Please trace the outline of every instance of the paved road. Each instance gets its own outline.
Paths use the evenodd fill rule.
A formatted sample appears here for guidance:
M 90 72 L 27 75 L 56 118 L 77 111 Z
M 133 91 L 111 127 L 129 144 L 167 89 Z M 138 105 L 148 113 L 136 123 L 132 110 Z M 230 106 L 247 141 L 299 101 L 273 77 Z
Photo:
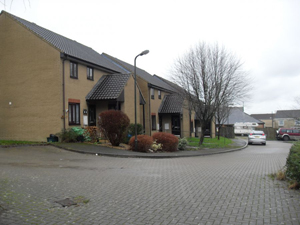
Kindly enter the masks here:
M 267 175 L 275 172 L 284 166 L 291 145 L 276 141 L 268 142 L 266 146 L 251 146 L 241 151 L 223 154 L 190 158 L 155 159 L 119 158 L 92 156 L 69 152 L 49 146 L 43 147 L 28 147 L 0 149 L 0 224 L 130 224 L 139 225 L 150 224 L 277 224 L 300 224 L 300 191 L 287 190 L 286 183 L 271 180 Z M 67 198 L 78 202 L 77 206 L 63 207 L 55 202 Z

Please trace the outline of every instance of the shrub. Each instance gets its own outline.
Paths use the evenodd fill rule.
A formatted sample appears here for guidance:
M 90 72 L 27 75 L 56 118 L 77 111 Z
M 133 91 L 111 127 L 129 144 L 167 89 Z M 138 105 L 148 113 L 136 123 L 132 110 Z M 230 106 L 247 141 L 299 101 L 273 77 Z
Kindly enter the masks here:
M 286 179 L 286 171 L 284 170 L 279 170 L 276 174 L 276 178 L 277 180 L 281 180 L 281 181 Z
M 108 110 L 103 112 L 99 114 L 99 120 L 98 124 L 100 129 L 108 139 L 113 146 L 119 146 L 119 145 L 123 139 L 126 132 L 130 123 L 130 121 L 127 115 L 121 111 L 112 110 Z
M 85 140 L 93 142 L 99 141 L 98 140 L 97 127 L 95 126 L 87 126 L 89 127 L 85 127 L 85 133 L 84 131 Z
M 162 144 L 161 143 L 157 143 L 155 140 L 151 146 L 151 150 L 152 150 L 156 152 L 158 150 L 162 150 Z
M 131 123 L 128 128 L 127 134 L 124 139 L 124 143 L 127 143 L 125 144 L 129 143 L 130 138 L 134 136 L 135 136 L 135 124 Z M 143 126 L 141 124 L 137 124 L 137 135 L 139 135 L 143 134 Z
M 152 143 L 153 145 L 153 140 L 151 136 L 145 135 L 138 135 L 137 138 L 137 151 L 140 152 L 148 152 L 148 151 L 151 147 Z M 135 151 L 135 136 L 133 136 L 129 141 L 129 145 L 131 150 Z
M 157 132 L 152 135 L 153 140 L 154 140 L 158 143 L 162 144 L 162 150 L 165 151 L 172 152 L 177 151 L 178 145 L 178 139 L 175 135 L 168 133 L 161 132 Z
M 72 128 L 68 128 L 70 129 L 63 130 L 59 133 L 55 134 L 60 138 L 58 139 L 62 142 L 77 142 L 77 139 L 78 135 Z
M 84 142 L 85 140 L 85 135 L 84 137 L 85 130 L 84 128 L 78 127 L 74 127 L 70 129 L 73 130 L 75 132 L 76 136 L 76 141 L 80 142 Z
M 292 180 L 294 181 L 291 181 L 288 188 L 291 189 L 300 189 L 300 183 L 296 182 L 298 181 Z
M 186 150 L 186 148 L 188 144 L 188 142 L 186 138 L 185 137 L 180 139 L 179 138 L 178 149 L 181 150 Z
M 300 183 L 300 142 L 298 141 L 291 147 L 286 163 L 286 168 L 287 168 L 286 172 L 286 176 L 292 180 L 297 181 L 295 182 Z

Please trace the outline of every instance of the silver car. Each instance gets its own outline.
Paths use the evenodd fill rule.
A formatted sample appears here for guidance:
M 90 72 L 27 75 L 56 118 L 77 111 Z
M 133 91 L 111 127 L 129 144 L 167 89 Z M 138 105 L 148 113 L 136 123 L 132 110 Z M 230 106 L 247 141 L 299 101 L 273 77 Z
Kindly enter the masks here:
M 251 144 L 261 144 L 266 145 L 266 136 L 263 131 L 252 131 L 248 136 L 248 142 L 249 146 Z

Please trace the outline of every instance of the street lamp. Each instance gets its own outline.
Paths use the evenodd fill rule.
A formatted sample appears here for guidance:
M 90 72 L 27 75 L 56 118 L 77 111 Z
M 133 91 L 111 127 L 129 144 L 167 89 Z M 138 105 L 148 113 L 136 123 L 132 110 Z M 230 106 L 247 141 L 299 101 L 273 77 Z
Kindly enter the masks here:
M 136 97 L 136 88 L 137 84 L 136 79 L 136 61 L 137 57 L 145 55 L 149 53 L 149 50 L 144 50 L 144 51 L 137 55 L 134 60 L 134 81 L 135 79 L 134 86 L 134 103 L 135 107 L 134 105 L 135 111 L 135 151 L 137 151 L 137 111 L 136 100 L 137 102 Z

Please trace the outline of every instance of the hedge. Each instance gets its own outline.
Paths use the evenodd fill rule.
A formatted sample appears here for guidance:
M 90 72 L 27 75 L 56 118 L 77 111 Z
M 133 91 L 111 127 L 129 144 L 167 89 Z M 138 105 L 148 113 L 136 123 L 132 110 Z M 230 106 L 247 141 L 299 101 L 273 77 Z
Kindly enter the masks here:
M 287 167 L 286 173 L 287 177 L 300 183 L 300 141 L 298 141 L 291 147 L 286 163 L 286 169 Z
M 178 150 L 178 138 L 174 135 L 169 133 L 161 132 L 157 132 L 152 135 L 154 141 L 155 139 L 158 144 L 162 144 L 162 151 L 173 152 Z
M 151 145 L 153 144 L 153 140 L 151 136 L 145 135 L 137 135 L 137 149 L 136 151 L 141 152 L 148 152 L 149 149 L 151 149 Z M 135 140 L 135 136 L 133 136 L 129 141 L 129 145 L 131 150 L 135 151 Z

